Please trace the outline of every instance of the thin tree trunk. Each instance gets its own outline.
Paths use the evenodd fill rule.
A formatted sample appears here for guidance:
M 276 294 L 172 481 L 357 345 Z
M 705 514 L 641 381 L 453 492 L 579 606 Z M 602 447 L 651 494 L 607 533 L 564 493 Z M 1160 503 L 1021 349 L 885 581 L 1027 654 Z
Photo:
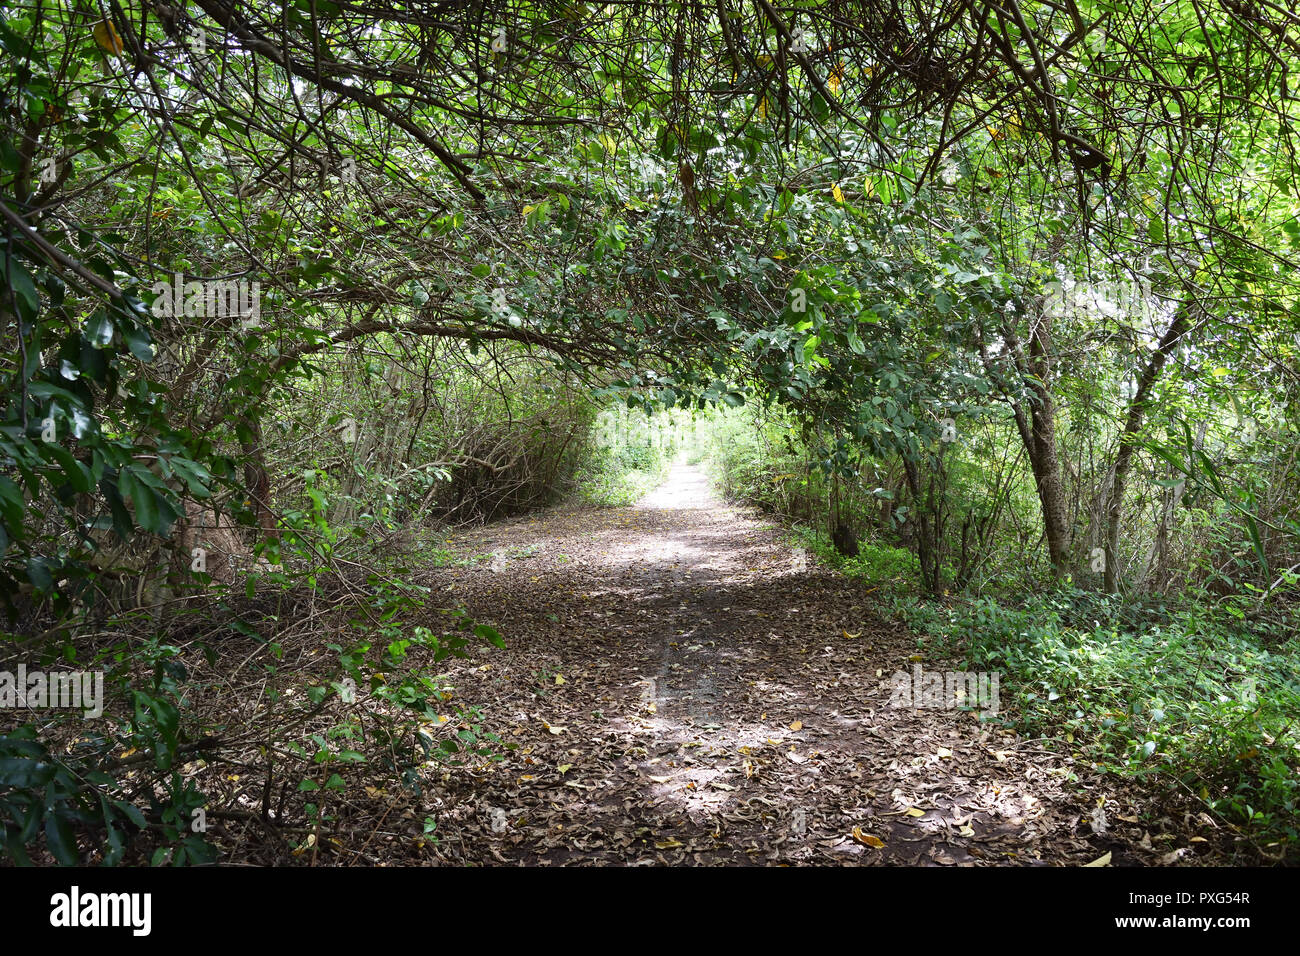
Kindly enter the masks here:
M 1128 408 L 1114 467 L 1108 509 L 1105 553 L 1104 586 L 1107 591 L 1116 593 L 1119 588 L 1118 540 L 1127 480 L 1131 468 L 1137 438 L 1142 428 L 1154 385 L 1170 356 L 1187 330 L 1190 305 L 1185 303 L 1179 308 L 1140 377 L 1137 390 Z

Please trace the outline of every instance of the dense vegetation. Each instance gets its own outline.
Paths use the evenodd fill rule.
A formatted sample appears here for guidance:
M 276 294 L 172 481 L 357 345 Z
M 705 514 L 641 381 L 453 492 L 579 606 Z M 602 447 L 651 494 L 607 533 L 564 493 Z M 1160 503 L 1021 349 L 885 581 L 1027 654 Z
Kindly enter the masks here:
M 1296 95 L 1300 18 L 1277 2 L 820 2 L 406 3 L 30 0 L 0 7 L 0 328 L 0 583 L 11 660 L 109 672 L 104 721 L 45 713 L 0 737 L 0 820 L 12 859 L 206 861 L 215 849 L 189 822 L 204 801 L 195 769 L 236 752 L 266 815 L 317 826 L 340 764 L 362 761 L 417 789 L 422 764 L 493 750 L 468 702 L 443 726 L 444 692 L 417 650 L 438 661 L 502 634 L 410 583 L 408 568 L 439 562 L 447 530 L 578 498 L 619 505 L 652 486 L 678 448 L 709 460 L 727 491 L 804 526 L 804 542 L 837 562 L 825 540 L 840 525 L 863 539 L 850 566 L 935 648 L 1016 676 L 1018 727 L 1068 740 L 1091 760 L 1191 791 L 1216 818 L 1250 828 L 1269 853 L 1296 840 L 1300 433 Z M 254 725 L 230 718 L 232 701 L 265 685 L 271 705 Z M 302 633 L 320 634 L 321 658 L 288 666 L 281 650 Z M 383 701 L 362 716 L 330 710 L 360 683 Z M 193 674 L 235 654 L 239 679 Z

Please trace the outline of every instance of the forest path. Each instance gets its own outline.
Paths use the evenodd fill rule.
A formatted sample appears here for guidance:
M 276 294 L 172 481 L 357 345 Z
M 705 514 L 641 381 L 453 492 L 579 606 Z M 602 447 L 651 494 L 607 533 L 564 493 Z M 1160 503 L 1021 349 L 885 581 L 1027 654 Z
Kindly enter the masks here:
M 451 768 L 432 789 L 439 798 L 436 856 L 449 863 L 822 863 L 889 864 L 1087 863 L 1120 844 L 1094 834 L 1088 818 L 1097 798 L 1069 779 L 1076 767 L 961 710 L 895 708 L 890 703 L 892 674 L 913 671 L 916 637 L 874 615 L 862 586 L 799 557 L 770 522 L 718 500 L 698 468 L 678 464 L 665 484 L 632 508 L 560 509 L 491 526 L 452 541 L 464 555 L 496 551 L 496 562 L 430 571 L 428 584 L 450 591 L 477 618 L 497 625 L 508 648 L 483 648 L 453 665 L 454 701 L 483 708 L 482 728 L 516 747 L 490 766 Z M 1110 820 L 1136 812 L 1107 793 Z M 940 662 L 924 661 L 925 670 L 947 670 Z

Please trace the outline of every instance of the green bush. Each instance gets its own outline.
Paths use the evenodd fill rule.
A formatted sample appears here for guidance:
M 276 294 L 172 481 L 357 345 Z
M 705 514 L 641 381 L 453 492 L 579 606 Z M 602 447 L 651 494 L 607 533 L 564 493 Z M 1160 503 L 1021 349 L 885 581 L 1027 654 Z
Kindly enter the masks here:
M 896 590 L 913 588 L 919 573 L 918 561 L 915 554 L 908 550 L 867 541 L 860 542 L 858 557 L 847 558 L 839 554 L 824 534 L 820 535 L 805 526 L 798 526 L 795 531 L 798 544 L 816 554 L 822 563 L 849 577 L 860 580 L 871 589 Z
M 1198 795 L 1213 812 L 1264 839 L 1293 844 L 1297 838 L 1297 802 L 1300 798 L 1300 739 L 1294 717 L 1300 709 L 1300 668 L 1297 664 L 1297 637 L 1274 649 L 1230 616 L 1212 616 L 1199 608 L 1144 615 L 1132 605 L 1085 592 L 1061 591 L 1036 596 L 1017 608 L 986 598 L 949 608 L 897 598 L 893 608 L 909 625 L 930 637 L 928 647 L 943 655 L 964 654 L 971 669 L 1002 671 L 1003 719 L 1028 736 L 1063 737 L 1065 744 L 1098 766 L 1126 774 L 1177 784 Z

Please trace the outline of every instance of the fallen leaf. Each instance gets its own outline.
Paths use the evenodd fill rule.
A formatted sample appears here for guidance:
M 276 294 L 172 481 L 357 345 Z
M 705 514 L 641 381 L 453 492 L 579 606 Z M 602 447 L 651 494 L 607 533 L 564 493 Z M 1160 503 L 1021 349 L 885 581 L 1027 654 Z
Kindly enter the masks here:
M 851 834 L 854 840 L 865 845 L 873 848 L 880 849 L 884 847 L 884 842 L 874 835 L 866 834 L 862 831 L 860 827 L 854 827 Z
M 796 720 L 788 726 L 793 731 L 798 731 L 802 729 L 803 725 L 801 721 Z
M 1105 854 L 1093 861 L 1084 865 L 1084 867 L 1105 867 L 1111 864 L 1112 853 L 1108 850 Z

